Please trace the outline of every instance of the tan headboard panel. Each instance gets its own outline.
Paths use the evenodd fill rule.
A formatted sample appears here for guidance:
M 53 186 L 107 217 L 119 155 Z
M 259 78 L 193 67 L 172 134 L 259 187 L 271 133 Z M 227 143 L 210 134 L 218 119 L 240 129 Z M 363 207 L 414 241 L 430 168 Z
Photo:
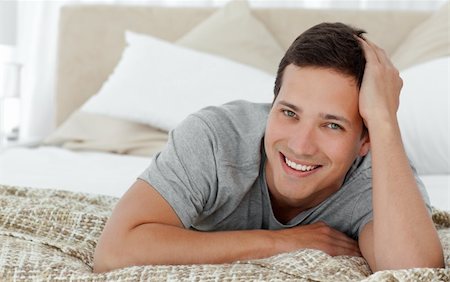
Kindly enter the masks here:
M 70 5 L 63 7 L 60 16 L 58 57 L 56 91 L 56 125 L 61 124 L 70 114 L 84 103 L 87 99 L 98 91 L 117 63 L 124 47 L 124 31 L 128 29 L 138 32 L 151 34 L 169 41 L 175 41 L 215 11 L 213 8 L 183 8 L 140 6 L 90 5 Z M 274 8 L 262 8 L 253 10 L 255 16 L 261 20 L 283 47 L 287 48 L 298 35 L 311 26 L 324 21 L 348 23 L 366 29 L 373 40 L 379 43 L 390 53 L 394 50 L 410 31 L 414 27 L 429 16 L 431 12 L 369 11 L 317 10 Z

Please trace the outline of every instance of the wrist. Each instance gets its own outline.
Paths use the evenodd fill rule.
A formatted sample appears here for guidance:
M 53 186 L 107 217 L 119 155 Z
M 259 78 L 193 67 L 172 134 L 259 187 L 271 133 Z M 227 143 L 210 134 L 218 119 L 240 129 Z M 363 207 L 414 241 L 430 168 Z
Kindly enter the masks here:
M 370 132 L 368 133 L 372 133 L 381 130 L 396 130 L 399 128 L 398 124 L 398 120 L 396 114 L 391 114 L 387 113 L 381 114 L 382 113 L 368 117 L 363 118 L 366 126 Z
M 265 240 L 267 244 L 268 248 L 268 252 L 272 255 L 274 255 L 283 252 L 283 239 L 282 241 L 278 230 L 264 230 L 266 237 L 265 235 Z
M 288 229 L 282 229 L 280 230 L 275 230 L 269 231 L 270 233 L 271 243 L 272 249 L 270 250 L 274 253 L 272 254 L 277 254 L 285 252 L 289 252 L 300 248 L 298 241 L 298 238 L 297 240 L 293 240 L 293 236 L 290 231 L 292 230 Z
M 272 230 L 252 230 L 248 231 L 244 231 L 244 233 L 247 233 L 251 236 L 246 239 L 250 240 L 245 245 L 249 246 L 253 245 L 255 247 L 250 247 L 249 252 L 241 255 L 240 260 L 244 259 L 256 259 L 269 257 L 283 252 L 281 241 L 279 236 L 277 235 L 278 231 Z

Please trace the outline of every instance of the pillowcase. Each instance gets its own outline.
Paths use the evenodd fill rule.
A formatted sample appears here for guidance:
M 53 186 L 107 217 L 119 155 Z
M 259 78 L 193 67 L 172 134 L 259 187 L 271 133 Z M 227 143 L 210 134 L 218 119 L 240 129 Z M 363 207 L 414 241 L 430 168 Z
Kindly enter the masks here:
M 406 150 L 410 159 L 415 166 L 419 174 L 450 174 L 450 144 L 449 140 L 450 130 L 450 102 L 449 75 L 450 57 L 445 57 L 412 67 L 402 72 L 401 74 L 404 84 L 400 98 L 400 105 L 398 113 L 398 118 L 404 144 Z
M 450 41 L 449 30 L 450 30 L 449 13 L 450 5 L 448 1 L 436 12 L 429 18 L 414 29 L 392 55 L 392 60 L 396 67 L 402 70 L 413 65 L 431 60 L 433 59 L 450 55 Z
M 44 145 L 60 146 L 67 149 L 74 150 L 92 150 L 112 153 L 133 155 L 150 157 L 163 148 L 169 138 L 167 133 L 148 126 L 111 117 L 79 111 L 76 111 L 48 137 L 43 141 Z
M 177 41 L 178 45 L 218 55 L 246 64 L 262 69 L 271 74 L 275 74 L 280 61 L 284 54 L 284 50 L 262 23 L 253 16 L 247 2 L 248 1 L 239 0 L 232 1 L 190 31 Z
M 127 31 L 126 40 L 128 44 L 116 68 L 97 94 L 93 96 L 82 106 L 81 111 L 105 115 L 145 124 L 164 130 L 169 131 L 176 127 L 180 122 L 190 114 L 210 105 L 220 105 L 230 101 L 240 99 L 252 101 L 270 103 L 273 98 L 274 77 L 261 70 L 223 58 L 175 45 L 157 38 Z

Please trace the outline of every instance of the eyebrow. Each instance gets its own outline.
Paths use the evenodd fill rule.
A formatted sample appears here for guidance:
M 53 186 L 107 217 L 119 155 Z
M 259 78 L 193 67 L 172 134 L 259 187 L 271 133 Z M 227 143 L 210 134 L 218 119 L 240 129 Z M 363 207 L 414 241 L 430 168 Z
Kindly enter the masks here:
M 323 119 L 328 120 L 332 120 L 341 122 L 346 124 L 347 126 L 352 127 L 351 124 L 351 122 L 346 118 L 345 117 L 333 114 L 329 114 L 321 113 L 318 115 Z M 303 112 L 303 110 L 297 106 L 283 100 L 281 100 L 277 103 L 283 105 L 290 108 L 295 111 L 299 113 Z
M 294 111 L 299 112 L 301 113 L 303 110 L 295 105 L 292 104 L 283 100 L 281 100 L 277 103 L 285 106 L 286 106 L 294 110 Z
M 322 113 L 321 112 L 320 117 L 326 120 L 332 120 L 339 121 L 346 124 L 347 126 L 352 127 L 350 121 L 344 117 L 336 115 L 330 114 L 326 114 Z

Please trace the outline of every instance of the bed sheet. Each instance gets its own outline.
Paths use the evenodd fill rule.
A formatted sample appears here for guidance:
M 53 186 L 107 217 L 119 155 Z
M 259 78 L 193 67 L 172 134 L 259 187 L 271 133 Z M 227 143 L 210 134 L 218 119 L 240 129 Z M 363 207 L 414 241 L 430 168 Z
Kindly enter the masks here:
M 438 175 L 421 175 L 420 177 L 423 182 L 424 183 L 431 201 L 432 205 L 437 208 L 443 210 L 450 211 L 450 174 L 440 174 Z
M 21 147 L 11 148 L 0 153 L 0 184 L 41 188 L 48 188 L 113 196 L 121 197 L 136 179 L 151 162 L 151 157 L 141 157 L 98 152 L 78 152 L 51 146 L 42 146 L 44 147 L 28 148 Z M 450 211 L 450 174 L 445 175 L 420 175 L 427 189 L 432 205 L 442 210 Z
M 39 188 L 48 188 L 113 196 L 118 197 L 122 196 L 151 162 L 151 158 L 115 154 L 98 152 L 78 152 L 51 146 L 43 146 L 34 148 L 18 147 L 8 148 L 0 153 L 0 184 Z
M 446 268 L 420 268 L 382 271 L 372 274 L 366 261 L 362 257 L 340 256 L 333 257 L 319 250 L 303 249 L 258 260 L 240 261 L 228 264 L 162 265 L 134 266 L 98 274 L 92 272 L 94 250 L 102 230 L 118 198 L 78 193 L 65 192 L 49 189 L 35 189 L 0 185 L 0 265 L 0 281 L 185 281 L 359 281 L 370 282 L 387 281 L 450 281 L 450 214 L 439 211 L 433 211 L 433 219 L 443 247 L 445 264 Z

